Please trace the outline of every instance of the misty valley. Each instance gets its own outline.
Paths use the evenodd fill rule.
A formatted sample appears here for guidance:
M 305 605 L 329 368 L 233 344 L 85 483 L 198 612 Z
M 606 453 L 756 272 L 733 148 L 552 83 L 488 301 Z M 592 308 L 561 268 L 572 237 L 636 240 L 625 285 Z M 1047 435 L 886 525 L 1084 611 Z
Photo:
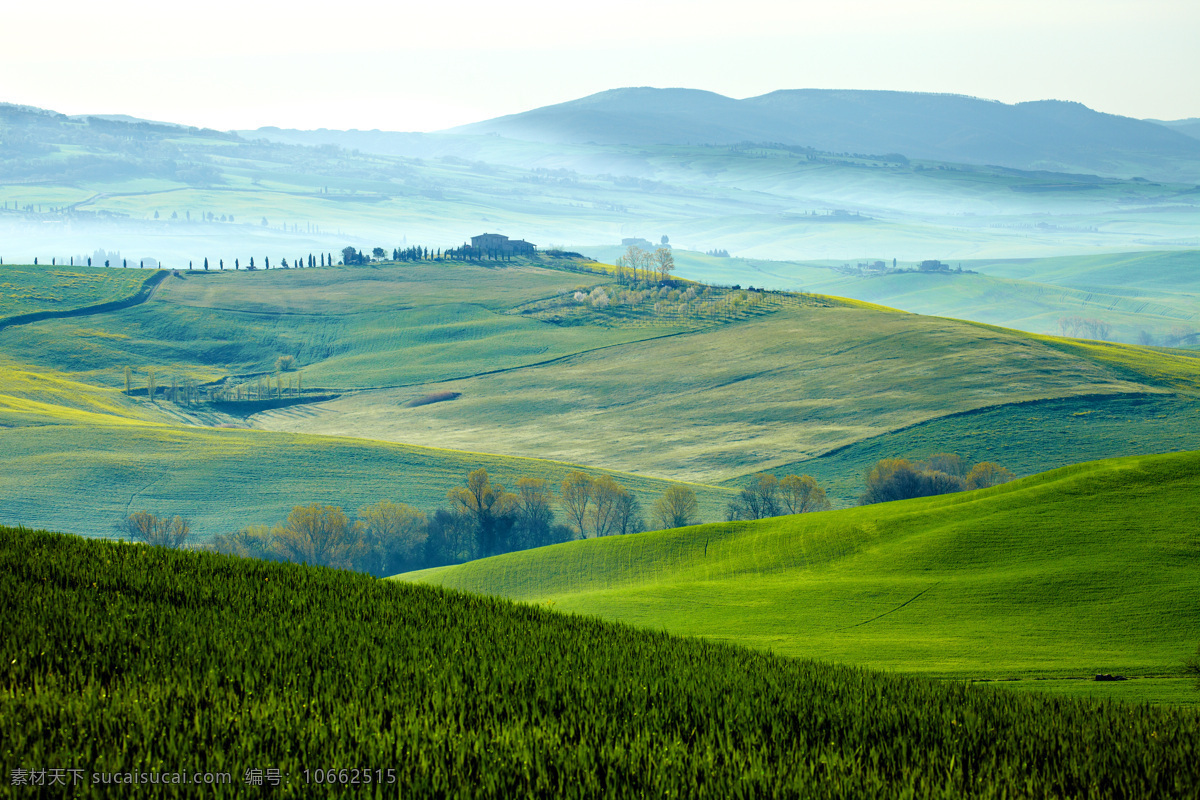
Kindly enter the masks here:
M 794 89 L 739 99 L 701 90 L 625 88 L 434 132 L 268 127 L 224 131 L 119 115 L 77 115 L 0 103 L 0 596 L 6 624 L 0 706 L 5 789 L 16 798 L 61 786 L 82 797 L 118 796 L 129 783 L 154 796 L 348 795 L 445 797 L 1186 798 L 1200 791 L 1200 139 L 1195 120 L 1134 120 L 1061 100 L 1007 104 L 954 94 Z

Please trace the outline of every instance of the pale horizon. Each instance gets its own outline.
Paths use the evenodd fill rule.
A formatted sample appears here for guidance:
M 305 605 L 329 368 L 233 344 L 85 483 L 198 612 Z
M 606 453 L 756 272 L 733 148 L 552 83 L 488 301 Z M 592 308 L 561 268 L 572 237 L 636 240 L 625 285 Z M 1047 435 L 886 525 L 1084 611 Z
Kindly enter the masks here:
M 801 87 L 961 94 L 1008 103 L 1049 99 L 1077 101 L 1097 111 L 1142 119 L 1173 120 L 1200 117 L 1200 87 L 1186 78 L 1200 73 L 1199 7 L 1177 0 L 1154 0 L 1134 5 L 1115 0 L 960 4 L 923 0 L 898 8 L 881 0 L 856 0 L 830 8 L 747 0 L 733 17 L 722 3 L 618 0 L 602 9 L 580 9 L 531 0 L 499 7 L 471 0 L 426 7 L 400 5 L 382 10 L 362 0 L 346 0 L 332 16 L 325 5 L 303 1 L 286 9 L 216 0 L 199 11 L 134 0 L 99 5 L 69 0 L 51 7 L 27 6 L 1 12 L 7 28 L 24 32 L 5 48 L 10 69 L 0 82 L 0 101 L 51 109 L 66 114 L 118 114 L 223 130 L 263 127 L 433 131 L 524 111 L 626 86 L 687 87 L 742 98 Z

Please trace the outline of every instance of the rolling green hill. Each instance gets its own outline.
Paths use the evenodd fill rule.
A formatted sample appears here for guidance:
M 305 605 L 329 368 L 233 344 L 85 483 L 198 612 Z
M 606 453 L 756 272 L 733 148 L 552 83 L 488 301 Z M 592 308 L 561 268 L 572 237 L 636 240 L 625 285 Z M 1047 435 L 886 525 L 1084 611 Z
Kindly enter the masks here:
M 0 483 L 10 521 L 65 528 L 72 509 L 85 511 L 81 532 L 101 534 L 127 510 L 184 513 L 206 534 L 273 520 L 297 502 L 324 501 L 352 507 L 387 498 L 431 508 L 474 466 L 485 466 L 505 484 L 530 471 L 560 476 L 571 463 L 620 472 L 647 504 L 670 479 L 698 483 L 704 520 L 719 519 L 730 490 L 748 474 L 763 470 L 814 474 L 840 506 L 855 502 L 865 470 L 876 458 L 956 451 L 973 460 L 998 460 L 1023 475 L 1089 459 L 1200 447 L 1196 388 L 1200 360 L 1177 351 L 1083 343 L 907 314 L 821 296 L 734 292 L 638 291 L 636 302 L 595 265 L 548 259 L 516 264 L 440 262 L 327 269 L 180 273 L 166 278 L 147 302 L 110 312 L 1 329 L 0 421 L 11 467 Z M 269 404 L 173 403 L 164 392 L 172 380 L 230 392 L 271 386 L 279 356 L 295 358 L 280 380 L 308 392 L 279 402 L 324 400 L 269 410 Z M 43 289 L 69 296 L 86 283 L 60 269 Z M 573 299 L 579 289 L 611 292 L 608 306 Z M 150 368 L 160 386 L 153 403 L 145 398 Z M 455 400 L 414 406 L 414 400 L 455 394 Z M 123 394 L 126 367 L 131 367 L 132 397 Z M 251 426 L 275 431 L 222 430 Z
M 666 337 L 593 350 L 545 364 L 391 390 L 354 393 L 322 405 L 266 412 L 254 418 L 255 424 L 268 429 L 359 436 L 598 464 L 635 473 L 681 477 L 704 483 L 733 481 L 752 472 L 793 468 L 812 472 L 820 481 L 841 480 L 844 470 L 825 457 L 861 442 L 923 425 L 946 434 L 933 451 L 965 450 L 981 460 L 998 458 L 997 444 L 1035 472 L 1076 462 L 1080 452 L 1103 457 L 1200 446 L 1200 436 L 1185 426 L 1142 426 L 1133 421 L 1166 413 L 1194 419 L 1200 359 L 1147 348 L 1092 349 L 1011 331 L 808 298 L 759 316 Z M 1071 413 L 1107 412 L 1110 402 L 1127 412 L 1128 435 L 1088 431 L 1080 445 L 1053 435 L 1061 427 L 1055 415 L 1000 414 L 994 436 L 982 436 L 959 425 L 934 423 L 962 413 L 1062 398 L 1079 399 Z M 437 390 L 460 392 L 460 399 L 396 414 L 395 408 L 410 399 Z M 860 486 L 848 486 L 836 496 L 844 505 L 858 496 Z M 1120 399 L 1133 396 L 1157 401 L 1143 407 Z
M 0 266 L 0 328 L 11 317 L 30 313 L 67 311 L 124 299 L 137 293 L 146 279 L 146 274 L 140 271 L 79 267 L 50 267 L 43 266 Z
M 456 262 L 423 262 L 401 265 L 242 272 L 182 272 L 160 285 L 151 302 L 110 314 L 12 327 L 0 332 L 0 346 L 28 362 L 65 370 L 102 384 L 123 387 L 125 366 L 137 371 L 142 388 L 146 369 L 203 382 L 273 373 L 278 356 L 293 356 L 307 386 L 335 390 L 413 384 L 528 364 L 620 342 L 648 338 L 682 329 L 669 323 L 626 328 L 551 326 L 507 311 L 545 297 L 603 283 L 603 275 L 525 264 L 491 266 Z M 69 283 L 75 273 L 62 272 L 59 283 Z M 585 270 L 588 262 L 570 263 L 575 270 Z M 0 267 L 0 276 L 21 268 Z
M 382 581 L 340 571 L 120 544 L 0 527 L 0 607 L 9 633 L 0 645 L 0 760 L 9 780 L 20 770 L 82 770 L 72 795 L 112 796 L 111 773 L 217 773 L 219 785 L 202 787 L 207 796 L 238 797 L 264 789 L 247 785 L 253 770 L 282 797 L 339 794 L 374 797 L 735 797 L 880 798 L 1193 797 L 1198 787 L 1199 721 L 1195 710 L 1044 697 L 812 663 L 474 596 Z M 155 796 L 194 796 L 191 784 L 153 787 Z
M 319 501 L 352 510 L 382 500 L 408 503 L 429 511 L 444 503 L 447 490 L 463 483 L 469 471 L 484 466 L 495 480 L 511 487 L 522 476 L 545 478 L 557 483 L 577 465 L 538 459 L 527 459 L 356 439 L 180 425 L 171 403 L 154 404 L 132 399 L 117 390 L 81 383 L 61 374 L 41 372 L 9 362 L 0 362 L 0 436 L 5 468 L 0 477 L 0 521 L 38 526 L 71 528 L 80 534 L 114 536 L 114 525 L 128 513 L 145 509 L 158 514 L 179 514 L 192 520 L 194 532 L 202 539 L 254 524 L 275 524 L 295 505 Z M 616 473 L 615 478 L 648 501 L 665 491 L 668 481 Z M 706 517 L 716 517 L 729 496 L 728 489 L 694 485 Z M 593 474 L 607 470 L 584 467 Z
M 562 545 L 402 576 L 407 580 L 505 596 L 652 628 L 752 646 L 777 653 L 930 675 L 996 679 L 1089 676 L 1100 672 L 1140 676 L 1176 676 L 1200 640 L 1200 542 L 1195 525 L 1200 508 L 1200 453 L 1182 453 L 1091 462 L 1035 476 L 993 489 L 747 523 L 719 524 Z M 1160 699 L 1190 696 L 1183 680 L 1157 687 Z
M 965 272 L 940 273 L 918 272 L 910 261 L 897 264 L 902 271 L 883 274 L 859 267 L 881 260 L 890 269 L 892 260 L 882 248 L 880 254 L 864 260 L 799 262 L 715 257 L 676 249 L 675 259 L 686 276 L 709 282 L 814 291 L 863 300 L 916 313 L 970 320 L 1038 333 L 1097 337 L 1095 328 L 1069 325 L 1072 317 L 1106 323 L 1110 340 L 1170 346 L 1195 346 L 1200 328 L 1200 250 L 1109 253 L 1038 258 L 956 260 L 950 265 Z M 624 247 L 578 247 L 593 258 L 612 261 L 622 254 Z M 930 258 L 938 256 L 936 248 L 931 248 Z

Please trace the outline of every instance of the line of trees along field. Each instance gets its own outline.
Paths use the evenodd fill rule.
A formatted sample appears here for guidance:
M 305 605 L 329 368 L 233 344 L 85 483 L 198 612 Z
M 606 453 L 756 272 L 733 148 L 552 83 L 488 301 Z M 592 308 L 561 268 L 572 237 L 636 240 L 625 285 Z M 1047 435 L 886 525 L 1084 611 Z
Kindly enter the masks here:
M 316 503 L 295 506 L 285 519 L 273 525 L 255 525 L 213 537 L 204 547 L 245 557 L 347 568 L 383 576 L 575 540 L 641 532 L 652 526 L 663 530 L 701 523 L 695 491 L 683 484 L 671 484 L 646 512 L 637 496 L 610 475 L 593 476 L 576 469 L 556 486 L 544 478 L 520 477 L 512 490 L 492 481 L 485 468 L 469 472 L 465 484 L 447 491 L 447 506 L 428 514 L 406 503 L 383 500 L 349 513 L 337 506 Z M 868 504 L 992 487 L 1015 479 L 1013 472 L 990 461 L 969 466 L 957 453 L 938 453 L 923 462 L 894 458 L 879 460 L 866 475 L 866 489 L 858 502 Z M 828 510 L 832 504 L 813 476 L 760 474 L 753 476 L 726 505 L 725 521 L 750 520 Z M 175 548 L 187 546 L 191 530 L 187 519 L 141 511 L 124 517 L 116 527 L 133 541 Z
M 1014 480 L 1017 476 L 1007 468 L 992 462 L 979 462 L 970 466 L 956 453 L 938 453 L 923 461 L 914 462 L 904 458 L 892 458 L 879 460 L 868 472 L 866 478 L 866 489 L 859 501 L 862 505 L 936 495 L 991 487 Z
M 337 506 L 316 503 L 295 506 L 285 519 L 273 525 L 254 525 L 212 538 L 204 547 L 240 556 L 347 568 L 379 575 L 388 575 L 578 539 L 635 533 L 647 530 L 646 514 L 637 496 L 610 475 L 593 476 L 573 470 L 556 486 L 542 478 L 520 477 L 511 491 L 492 481 L 485 468 L 470 472 L 465 483 L 447 492 L 447 506 L 428 514 L 406 503 L 384 500 L 349 513 Z M 132 540 L 159 546 L 179 548 L 188 545 L 190 523 L 178 516 L 162 516 L 143 511 L 126 516 L 116 527 Z M 696 493 L 687 485 L 673 484 L 649 508 L 651 523 L 661 528 L 681 527 L 699 522 Z
M 610 475 L 593 476 L 579 470 L 569 473 L 556 487 L 543 478 L 520 477 L 511 491 L 492 481 L 485 468 L 470 472 L 465 483 L 447 492 L 448 506 L 428 514 L 406 503 L 384 500 L 349 513 L 337 506 L 316 503 L 294 507 L 285 520 L 273 525 L 256 525 L 213 537 L 207 548 L 241 556 L 347 568 L 382 576 L 580 539 L 636 533 L 647 529 L 646 513 L 636 495 Z M 742 493 L 750 510 L 729 519 L 757 519 L 766 516 L 822 510 L 830 507 L 825 495 L 810 476 L 786 476 L 781 482 L 768 475 L 759 475 Z M 130 539 L 153 545 L 179 548 L 187 545 L 191 526 L 186 519 L 142 511 L 126 516 L 116 527 Z M 648 510 L 651 524 L 664 530 L 700 523 L 696 493 L 684 484 L 671 484 Z

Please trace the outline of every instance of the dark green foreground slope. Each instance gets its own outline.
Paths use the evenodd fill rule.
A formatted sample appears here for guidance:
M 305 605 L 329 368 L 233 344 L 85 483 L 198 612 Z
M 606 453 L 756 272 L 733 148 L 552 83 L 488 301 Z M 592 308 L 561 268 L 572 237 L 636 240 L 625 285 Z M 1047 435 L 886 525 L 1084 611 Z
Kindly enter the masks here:
M 169 770 L 229 772 L 233 782 L 215 794 L 254 796 L 242 782 L 246 769 L 280 768 L 289 778 L 284 794 L 313 794 L 320 788 L 305 784 L 304 769 L 393 769 L 402 796 L 965 797 L 1194 797 L 1200 789 L 1200 717 L 1195 711 L 1022 695 L 801 661 L 432 588 L 377 581 L 355 574 L 0 528 L 0 613 L 6 622 L 0 683 L 0 755 L 6 779 L 14 769 L 82 768 L 87 781 L 94 772 Z M 397 796 L 397 786 L 343 788 L 356 796 Z M 122 792 L 79 784 L 75 795 Z
M 406 578 L 462 590 L 554 604 L 555 608 L 682 634 L 704 636 L 794 656 L 957 678 L 1066 678 L 1111 673 L 1143 677 L 1177 676 L 1200 640 L 1200 452 L 1108 459 L 1043 473 L 990 489 L 745 523 L 725 523 L 576 542 L 409 574 Z

